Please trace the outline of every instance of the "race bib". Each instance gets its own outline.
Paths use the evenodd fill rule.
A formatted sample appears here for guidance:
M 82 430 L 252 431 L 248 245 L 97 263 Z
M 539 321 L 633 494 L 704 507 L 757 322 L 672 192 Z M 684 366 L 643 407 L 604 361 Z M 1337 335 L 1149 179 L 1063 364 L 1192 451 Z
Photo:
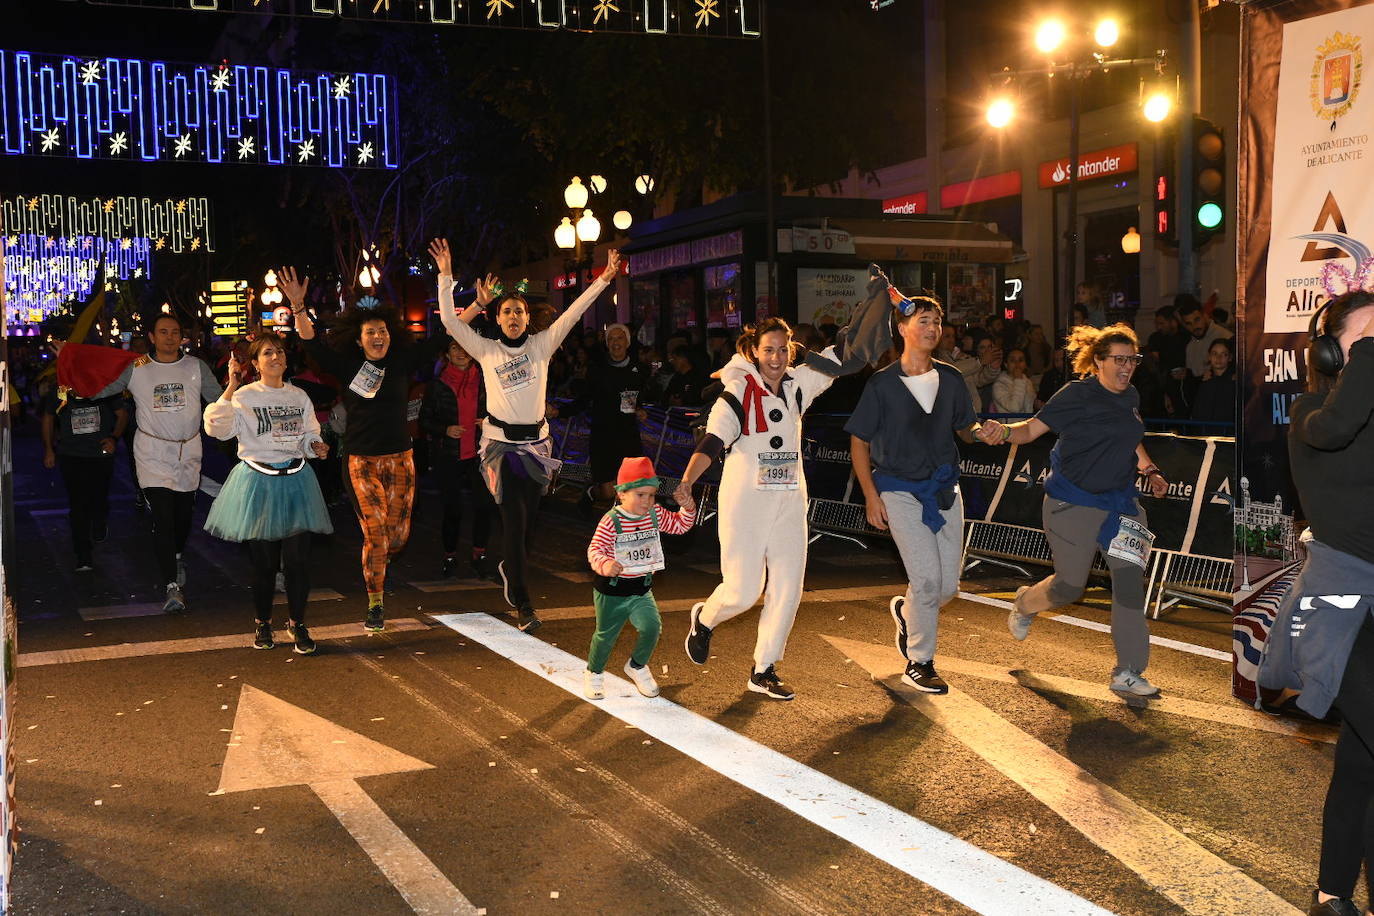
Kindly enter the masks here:
M 799 488 L 799 452 L 773 452 L 759 452 L 758 459 L 758 476 L 755 487 L 760 490 L 795 490 Z
M 419 419 L 422 402 L 421 398 L 408 401 L 407 414 L 407 422 L 413 422 Z
M 522 354 L 497 366 L 495 370 L 502 390 L 506 392 L 514 392 L 525 388 L 532 384 L 534 380 L 530 359 L 527 354 Z
M 663 570 L 665 565 L 660 536 L 656 528 L 642 531 L 617 533 L 615 545 L 615 559 L 623 568 L 622 574 L 631 575 L 642 575 Z
M 304 422 L 304 412 L 302 408 L 293 406 L 275 406 L 273 407 L 255 407 L 254 411 L 258 426 L 258 435 L 270 437 L 276 444 L 296 444 L 303 436 L 305 431 Z
M 1133 519 L 1123 517 L 1117 534 L 1110 543 L 1107 553 L 1109 557 L 1125 560 L 1143 569 L 1145 569 L 1155 535 L 1144 526 Z
M 361 366 L 349 386 L 350 390 L 361 397 L 368 399 L 374 398 L 382 383 L 386 370 L 366 361 Z
M 71 430 L 73 435 L 87 435 L 97 433 L 100 428 L 101 412 L 99 407 L 82 407 L 72 409 L 70 413 Z
M 152 409 L 156 412 L 179 412 L 186 408 L 186 398 L 184 386 L 179 382 L 172 382 L 155 385 L 152 394 Z
M 637 410 L 639 392 L 635 390 L 623 391 L 620 394 L 620 412 L 624 414 L 634 414 Z

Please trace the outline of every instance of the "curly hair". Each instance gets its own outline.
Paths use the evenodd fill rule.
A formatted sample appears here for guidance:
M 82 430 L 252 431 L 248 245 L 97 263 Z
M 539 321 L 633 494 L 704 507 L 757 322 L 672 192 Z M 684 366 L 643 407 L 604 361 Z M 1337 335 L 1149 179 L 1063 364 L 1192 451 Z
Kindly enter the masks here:
M 369 310 L 352 305 L 345 309 L 331 322 L 327 335 L 327 340 L 330 346 L 339 350 L 347 350 L 351 347 L 359 348 L 363 325 L 369 322 L 380 321 L 385 323 L 393 345 L 404 346 L 412 342 L 412 338 L 402 321 L 399 311 L 391 306 L 380 306 Z
M 785 335 L 789 349 L 789 359 L 795 359 L 798 344 L 793 339 L 792 327 L 781 317 L 770 317 L 757 324 L 745 325 L 736 343 L 737 352 L 752 361 L 757 361 L 757 345 L 764 335 L 779 331 Z
M 1119 323 L 1100 329 L 1089 326 L 1079 326 L 1072 329 L 1065 342 L 1067 357 L 1071 359 L 1074 372 L 1081 376 L 1091 375 L 1095 370 L 1095 360 L 1104 359 L 1109 355 L 1112 345 L 1119 343 L 1128 344 L 1134 350 L 1139 350 L 1139 343 L 1134 331 L 1127 325 Z
M 1332 299 L 1328 303 L 1318 330 L 1318 334 L 1326 334 L 1338 339 L 1345 329 L 1350 315 L 1357 309 L 1374 304 L 1374 294 L 1356 290 Z M 1310 342 L 1306 361 L 1307 369 L 1307 391 L 1317 393 L 1327 391 L 1334 387 L 1339 377 L 1327 375 L 1317 370 L 1311 357 L 1311 345 Z

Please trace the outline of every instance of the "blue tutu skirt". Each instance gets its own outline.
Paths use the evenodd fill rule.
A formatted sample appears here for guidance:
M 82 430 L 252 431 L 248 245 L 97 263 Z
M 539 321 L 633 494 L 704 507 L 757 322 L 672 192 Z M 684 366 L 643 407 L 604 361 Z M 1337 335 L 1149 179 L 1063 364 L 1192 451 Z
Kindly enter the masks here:
M 324 534 L 333 533 L 333 526 L 314 471 L 308 463 L 296 474 L 281 476 L 263 474 L 240 462 L 232 469 L 208 513 L 204 530 L 217 537 L 232 542 L 255 540 L 276 541 L 307 531 Z

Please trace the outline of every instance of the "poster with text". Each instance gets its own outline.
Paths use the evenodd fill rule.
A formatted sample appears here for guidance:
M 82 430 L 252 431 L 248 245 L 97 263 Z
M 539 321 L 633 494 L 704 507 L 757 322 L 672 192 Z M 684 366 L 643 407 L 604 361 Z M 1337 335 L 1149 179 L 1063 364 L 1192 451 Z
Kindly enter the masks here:
M 817 326 L 829 323 L 842 327 L 846 325 L 855 306 L 866 297 L 867 271 L 858 269 L 828 269 L 798 268 L 797 273 L 797 322 Z

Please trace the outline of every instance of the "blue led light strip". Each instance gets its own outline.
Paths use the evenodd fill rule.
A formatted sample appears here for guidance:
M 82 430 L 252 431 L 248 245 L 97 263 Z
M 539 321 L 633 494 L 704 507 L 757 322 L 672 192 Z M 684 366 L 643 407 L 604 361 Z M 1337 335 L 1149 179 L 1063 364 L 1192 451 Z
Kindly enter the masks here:
M 212 215 L 208 197 L 161 199 L 127 196 L 112 197 L 42 194 L 17 196 L 0 200 L 0 232 L 9 235 L 23 234 L 60 238 L 88 236 L 114 242 L 143 239 L 151 240 L 153 250 L 180 253 L 215 250 Z
M 147 278 L 151 272 L 154 246 L 148 238 L 111 240 L 88 236 L 58 238 L 22 233 L 3 237 L 6 325 L 36 324 L 72 300 L 82 301 L 88 297 L 96 283 L 111 279 Z M 105 263 L 103 278 L 101 274 L 102 257 Z
M 0 154 L 112 160 L 314 166 L 384 169 L 397 168 L 396 94 L 390 77 L 382 74 L 314 72 L 239 65 L 225 67 L 110 57 L 90 58 L 0 50 Z

